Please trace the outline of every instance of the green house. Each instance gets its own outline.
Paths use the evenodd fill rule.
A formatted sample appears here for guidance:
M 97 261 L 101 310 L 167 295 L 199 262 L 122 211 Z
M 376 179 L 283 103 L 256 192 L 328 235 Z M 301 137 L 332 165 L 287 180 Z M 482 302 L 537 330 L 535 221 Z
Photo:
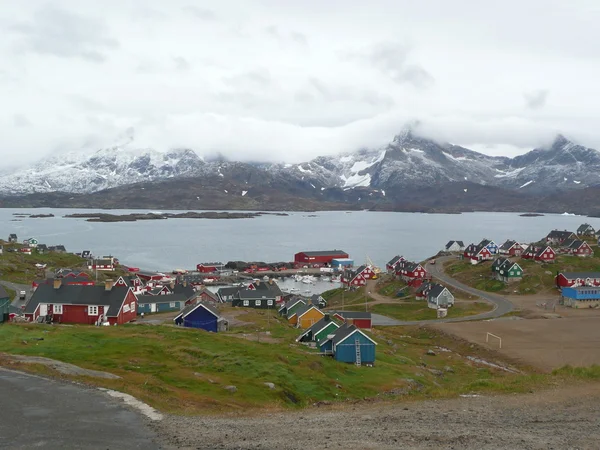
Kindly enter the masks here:
M 285 316 L 287 318 L 291 317 L 297 310 L 306 305 L 306 301 L 299 297 L 295 297 L 290 300 L 281 307 L 280 307 L 278 311 L 281 316 Z
M 335 333 L 339 326 L 335 321 L 331 320 L 330 316 L 327 313 L 323 318 L 307 329 L 295 340 L 298 342 L 319 342 L 327 338 L 327 336 Z
M 9 309 L 11 304 L 11 300 L 8 294 L 3 286 L 0 286 L 0 323 L 8 321 Z
M 492 270 L 498 280 L 508 283 L 514 281 L 518 281 L 522 279 L 524 271 L 523 270 L 518 263 L 509 260 L 505 258 L 498 258 L 492 266 Z

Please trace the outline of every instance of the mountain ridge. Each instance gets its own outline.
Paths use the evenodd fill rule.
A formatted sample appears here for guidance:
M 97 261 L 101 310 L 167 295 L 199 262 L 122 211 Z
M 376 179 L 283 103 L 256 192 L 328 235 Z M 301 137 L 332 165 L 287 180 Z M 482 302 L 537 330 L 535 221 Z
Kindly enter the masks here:
M 426 209 L 470 209 L 460 196 L 450 200 L 436 187 L 464 185 L 464 194 L 475 191 L 486 192 L 481 187 L 491 187 L 488 202 L 478 198 L 473 207 L 493 209 L 505 204 L 502 198 L 510 198 L 530 210 L 529 196 L 542 197 L 552 193 L 584 189 L 600 185 L 600 151 L 574 143 L 560 134 L 549 146 L 537 148 L 517 157 L 489 156 L 458 145 L 438 142 L 419 135 L 409 128 L 401 131 L 387 146 L 376 149 L 365 149 L 333 156 L 320 156 L 300 164 L 229 161 L 219 154 L 205 160 L 190 149 L 182 148 L 163 153 L 150 149 L 138 149 L 133 146 L 133 135 L 129 136 L 121 143 L 83 155 L 76 153 L 56 154 L 20 171 L 0 177 L 0 193 L 7 204 L 14 204 L 17 197 L 37 204 L 29 195 L 61 198 L 61 193 L 92 195 L 103 191 L 116 192 L 140 185 L 151 190 L 154 182 L 183 196 L 180 186 L 185 183 L 195 186 L 197 198 L 203 198 L 210 193 L 215 199 L 201 200 L 205 207 L 218 209 L 238 206 L 243 209 L 269 206 L 268 200 L 281 206 L 293 207 L 293 198 L 311 208 L 321 209 L 320 203 L 332 208 L 419 209 L 417 201 Z M 247 198 L 243 201 L 233 200 L 230 191 Z M 422 196 L 420 190 L 436 198 L 429 199 Z M 102 204 L 108 204 L 103 195 L 95 195 L 95 199 L 103 198 Z M 435 201 L 446 197 L 447 205 Z M 249 198 L 260 198 L 251 205 Z M 123 205 L 134 207 L 128 199 Z M 413 200 L 405 201 L 408 194 Z

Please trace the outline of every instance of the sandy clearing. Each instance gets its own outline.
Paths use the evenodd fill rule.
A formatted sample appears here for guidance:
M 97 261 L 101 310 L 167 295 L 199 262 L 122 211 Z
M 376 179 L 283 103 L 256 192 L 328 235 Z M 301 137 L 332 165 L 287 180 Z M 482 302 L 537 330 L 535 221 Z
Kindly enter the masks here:
M 481 346 L 496 350 L 501 354 L 520 363 L 548 371 L 567 365 L 582 367 L 600 363 L 600 334 L 598 330 L 600 326 L 600 316 L 582 317 L 551 319 L 501 320 L 471 322 L 435 324 L 430 326 L 443 332 L 452 334 Z M 485 340 L 487 332 L 500 336 L 502 340 L 502 350 L 498 349 L 498 342 L 493 340 L 486 344 Z

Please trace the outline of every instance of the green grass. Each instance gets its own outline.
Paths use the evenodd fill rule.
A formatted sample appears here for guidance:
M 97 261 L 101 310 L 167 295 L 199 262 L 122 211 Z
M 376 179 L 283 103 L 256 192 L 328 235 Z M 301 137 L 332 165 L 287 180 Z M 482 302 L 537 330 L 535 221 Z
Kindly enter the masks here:
M 404 321 L 420 321 L 437 319 L 437 313 L 434 309 L 428 308 L 426 301 L 416 301 L 394 303 L 390 304 L 377 304 L 369 307 L 369 311 Z M 485 302 L 461 302 L 448 309 L 448 317 L 464 317 L 490 311 L 493 307 Z M 354 306 L 350 306 L 347 310 L 364 311 L 364 307 Z
M 212 333 L 169 326 L 134 325 L 111 327 L 25 325 L 7 324 L 0 326 L 0 340 L 5 353 L 48 357 L 86 368 L 110 372 L 123 377 L 117 380 L 82 377 L 68 377 L 78 381 L 114 389 L 131 394 L 162 411 L 183 414 L 204 414 L 231 411 L 246 411 L 250 408 L 299 408 L 320 401 L 338 402 L 368 398 L 392 399 L 401 398 L 437 398 L 469 393 L 506 393 L 523 392 L 552 384 L 600 378 L 600 368 L 581 369 L 563 368 L 548 376 L 536 373 L 514 374 L 485 367 L 476 367 L 464 357 L 470 355 L 497 362 L 496 353 L 421 327 L 390 327 L 373 330 L 371 334 L 378 344 L 376 366 L 360 367 L 337 362 L 295 342 L 299 330 L 290 327 L 272 311 L 254 311 L 242 317 L 252 324 L 231 333 Z M 268 328 L 278 343 L 251 342 L 239 337 L 240 333 L 250 333 Z M 37 365 L 9 362 L 0 354 L 0 363 L 46 375 L 57 376 L 51 369 Z M 454 352 L 437 352 L 435 356 L 427 355 L 427 351 L 438 346 L 449 348 Z M 410 390 L 411 380 L 416 380 L 420 386 L 419 390 Z M 231 393 L 223 388 L 230 385 L 237 386 L 237 393 Z M 276 388 L 272 390 L 265 386 L 265 382 L 275 383 Z
M 333 289 L 320 294 L 328 302 L 327 304 L 328 308 L 335 308 L 340 306 L 343 304 L 344 306 L 349 305 L 364 304 L 366 299 L 368 301 L 374 301 L 366 294 L 364 286 L 354 291 L 345 290 L 344 288 Z
M 386 280 L 380 284 L 378 284 L 377 291 L 380 295 L 393 298 L 397 298 L 397 294 L 399 290 L 404 288 L 405 296 L 409 291 L 405 282 L 400 280 L 394 280 L 390 281 Z

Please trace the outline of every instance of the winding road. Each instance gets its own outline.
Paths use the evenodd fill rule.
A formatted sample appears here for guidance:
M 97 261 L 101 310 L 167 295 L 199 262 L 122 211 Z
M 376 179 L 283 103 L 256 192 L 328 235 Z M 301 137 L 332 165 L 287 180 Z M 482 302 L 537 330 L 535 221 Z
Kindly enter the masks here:
M 378 326 L 395 326 L 418 325 L 437 323 L 448 323 L 491 319 L 500 317 L 512 311 L 514 307 L 512 303 L 504 297 L 475 289 L 468 286 L 458 281 L 446 274 L 443 270 L 443 263 L 454 258 L 452 257 L 439 257 L 435 265 L 428 263 L 424 266 L 431 276 L 446 285 L 460 290 L 483 299 L 493 304 L 495 309 L 484 313 L 463 317 L 449 318 L 421 321 L 402 321 L 377 314 L 372 314 L 373 325 Z M 367 294 L 377 301 L 379 296 L 370 292 Z

